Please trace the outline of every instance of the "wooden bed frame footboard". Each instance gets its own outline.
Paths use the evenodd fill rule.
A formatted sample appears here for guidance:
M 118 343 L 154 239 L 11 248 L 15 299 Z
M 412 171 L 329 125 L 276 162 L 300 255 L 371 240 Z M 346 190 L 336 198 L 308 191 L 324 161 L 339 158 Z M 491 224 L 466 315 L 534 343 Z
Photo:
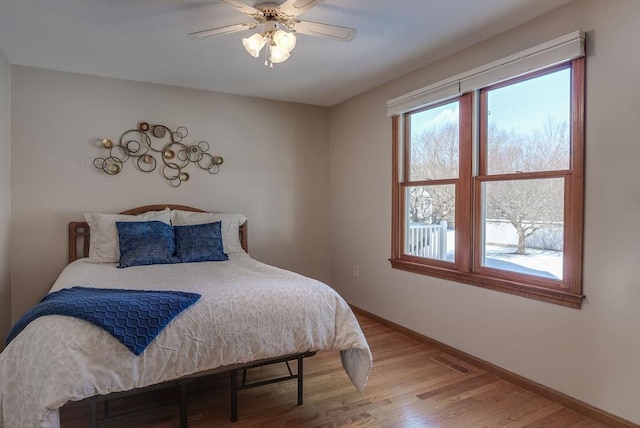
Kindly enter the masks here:
M 230 373 L 230 421 L 235 422 L 238 418 L 238 391 L 283 381 L 297 379 L 297 405 L 303 405 L 303 359 L 316 355 L 316 351 L 308 351 L 300 353 L 290 354 L 278 357 L 237 365 L 220 367 L 216 369 L 196 373 L 185 377 L 138 389 L 90 397 L 84 400 L 89 403 L 90 411 L 90 427 L 97 428 L 99 421 L 109 419 L 108 402 L 112 400 L 155 390 L 175 387 L 180 388 L 180 428 L 187 428 L 187 402 L 186 397 L 188 384 L 197 379 L 206 376 L 228 372 Z M 89 256 L 90 234 L 90 227 L 86 221 L 69 222 L 68 230 L 69 242 L 69 263 L 79 259 Z M 253 383 L 246 383 L 246 376 L 247 370 L 279 363 L 283 363 L 287 365 L 288 375 Z M 149 205 L 131 209 L 119 214 L 136 215 L 150 211 L 160 211 L 168 207 L 173 210 L 179 210 L 197 212 L 211 212 L 184 205 L 168 204 L 164 205 Z M 239 238 L 243 249 L 248 252 L 248 226 L 246 222 L 239 227 Z M 104 407 L 102 419 L 98 419 L 97 405 L 101 403 Z M 297 369 L 295 374 L 292 370 L 289 363 L 297 360 Z M 238 371 L 242 371 L 242 380 L 238 383 Z M 145 409 L 131 413 L 136 413 L 151 410 Z M 118 418 L 126 415 L 118 414 Z

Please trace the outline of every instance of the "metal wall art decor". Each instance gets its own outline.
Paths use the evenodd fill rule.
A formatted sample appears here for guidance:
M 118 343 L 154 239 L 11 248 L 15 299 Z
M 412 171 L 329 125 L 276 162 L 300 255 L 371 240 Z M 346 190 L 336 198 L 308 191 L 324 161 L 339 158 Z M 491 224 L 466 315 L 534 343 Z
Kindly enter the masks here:
M 151 125 L 146 122 L 139 122 L 137 129 L 126 130 L 121 136 L 118 143 L 106 138 L 101 141 L 101 146 L 109 151 L 108 156 L 95 158 L 93 162 L 95 167 L 110 175 L 116 175 L 122 171 L 124 163 L 131 159 L 138 170 L 145 172 L 151 172 L 158 168 L 162 176 L 174 187 L 178 187 L 184 182 L 189 181 L 189 175 L 185 170 L 191 163 L 211 174 L 217 174 L 223 162 L 223 158 L 209 153 L 209 144 L 205 141 L 190 145 L 181 142 L 189 135 L 186 127 L 180 126 L 173 131 L 164 125 Z M 157 162 L 156 157 L 160 159 L 161 163 Z

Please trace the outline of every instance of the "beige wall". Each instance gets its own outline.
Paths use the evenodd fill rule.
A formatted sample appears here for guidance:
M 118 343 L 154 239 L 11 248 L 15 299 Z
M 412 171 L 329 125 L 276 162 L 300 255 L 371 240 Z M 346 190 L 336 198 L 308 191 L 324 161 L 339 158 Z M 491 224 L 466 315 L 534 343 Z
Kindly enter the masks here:
M 10 256 L 11 204 L 11 133 L 10 129 L 11 115 L 11 66 L 0 52 L 0 337 L 2 341 L 10 328 L 11 320 L 10 316 L 11 310 Z
M 352 304 L 633 422 L 640 423 L 640 205 L 640 69 L 638 50 L 640 43 L 640 2 L 633 0 L 597 1 L 579 0 L 508 32 L 382 86 L 331 109 L 331 251 L 332 285 Z M 584 291 L 587 297 L 581 310 L 577 310 L 393 269 L 389 265 L 391 208 L 391 120 L 386 117 L 386 100 L 579 29 L 588 31 L 586 139 L 586 199 L 584 269 Z M 353 264 L 359 265 L 359 278 L 353 278 Z
M 12 232 L 12 317 L 13 321 L 46 293 L 67 262 L 67 222 L 82 219 L 83 212 L 118 212 L 140 205 L 163 203 L 184 204 L 210 210 L 245 213 L 249 222 L 249 248 L 253 258 L 325 281 L 330 280 L 328 215 L 329 157 L 327 108 L 265 100 L 156 85 L 14 66 L 12 70 Z M 127 164 L 119 176 L 105 176 L 92 166 L 93 159 L 101 153 L 95 142 L 105 136 L 117 141 L 123 131 L 136 127 L 139 121 L 165 124 L 173 128 L 183 124 L 190 131 L 186 142 L 208 141 L 214 153 L 222 155 L 226 161 L 216 176 L 190 167 L 191 180 L 178 188 L 171 188 L 157 172 L 145 174 Z

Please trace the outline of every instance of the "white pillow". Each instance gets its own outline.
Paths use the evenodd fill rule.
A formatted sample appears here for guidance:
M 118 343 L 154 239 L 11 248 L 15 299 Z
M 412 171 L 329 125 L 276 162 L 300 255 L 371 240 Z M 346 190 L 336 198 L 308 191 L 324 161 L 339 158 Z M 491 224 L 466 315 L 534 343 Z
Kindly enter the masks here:
M 151 211 L 137 215 L 108 214 L 102 213 L 87 213 L 83 215 L 90 228 L 90 236 L 89 261 L 99 263 L 116 263 L 120 260 L 119 241 L 118 234 L 116 226 L 116 222 L 127 222 L 160 221 L 170 224 L 171 216 L 169 207 L 159 211 Z
M 221 221 L 221 228 L 224 251 L 227 254 L 244 252 L 239 237 L 239 227 L 247 221 L 246 217 L 241 214 L 217 213 L 205 213 L 176 210 L 171 210 L 171 221 L 172 225 L 177 226 L 191 225 L 211 223 Z

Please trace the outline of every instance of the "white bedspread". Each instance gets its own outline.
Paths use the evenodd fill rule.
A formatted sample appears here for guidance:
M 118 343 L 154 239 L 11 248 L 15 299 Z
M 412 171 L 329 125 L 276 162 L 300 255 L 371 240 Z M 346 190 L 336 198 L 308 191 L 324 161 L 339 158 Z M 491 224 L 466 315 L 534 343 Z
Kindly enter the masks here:
M 95 264 L 79 260 L 67 266 L 50 291 L 74 286 L 158 290 L 180 290 L 200 293 L 202 298 L 172 321 L 140 356 L 136 356 L 107 332 L 83 320 L 59 315 L 44 316 L 32 322 L 0 353 L 0 427 L 10 428 L 59 427 L 59 410 L 68 400 L 80 400 L 91 396 L 143 387 L 205 370 L 310 350 L 340 350 L 343 366 L 356 388 L 363 392 L 372 364 L 371 352 L 355 317 L 346 302 L 332 289 L 323 283 L 255 261 L 246 254 L 231 254 L 230 261 L 146 266 L 117 269 L 114 264 Z

